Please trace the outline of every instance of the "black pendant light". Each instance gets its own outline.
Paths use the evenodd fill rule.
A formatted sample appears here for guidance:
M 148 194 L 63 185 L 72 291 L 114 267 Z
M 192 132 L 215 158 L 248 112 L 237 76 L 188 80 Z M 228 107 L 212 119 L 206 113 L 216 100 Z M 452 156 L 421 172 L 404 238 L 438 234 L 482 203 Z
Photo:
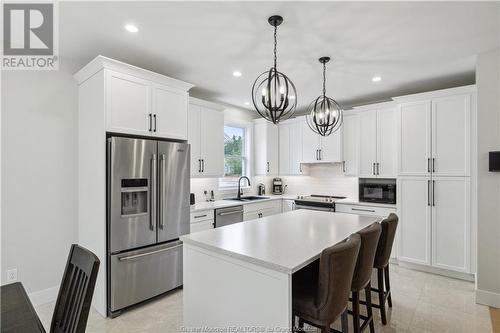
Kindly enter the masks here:
M 323 64 L 323 94 L 318 97 L 313 101 L 312 101 L 307 110 L 306 120 L 311 130 L 322 136 L 328 136 L 336 131 L 342 125 L 343 117 L 343 111 L 340 105 L 336 101 L 331 98 L 326 96 L 326 64 L 330 61 L 330 57 L 319 57 L 319 62 Z
M 264 118 L 272 123 L 277 124 L 282 120 L 290 118 L 294 113 L 297 103 L 295 86 L 287 76 L 277 70 L 277 28 L 283 21 L 282 16 L 274 15 L 268 19 L 269 24 L 274 27 L 274 64 L 272 68 L 258 76 L 252 87 L 252 102 L 257 112 Z

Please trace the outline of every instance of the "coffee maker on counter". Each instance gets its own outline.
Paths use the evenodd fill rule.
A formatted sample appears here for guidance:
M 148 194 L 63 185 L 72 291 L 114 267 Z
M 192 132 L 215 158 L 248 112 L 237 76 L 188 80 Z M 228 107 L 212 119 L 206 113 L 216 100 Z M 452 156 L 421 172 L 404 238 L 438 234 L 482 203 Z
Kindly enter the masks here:
M 284 192 L 284 187 L 281 178 L 273 178 L 272 193 L 275 195 L 282 195 Z

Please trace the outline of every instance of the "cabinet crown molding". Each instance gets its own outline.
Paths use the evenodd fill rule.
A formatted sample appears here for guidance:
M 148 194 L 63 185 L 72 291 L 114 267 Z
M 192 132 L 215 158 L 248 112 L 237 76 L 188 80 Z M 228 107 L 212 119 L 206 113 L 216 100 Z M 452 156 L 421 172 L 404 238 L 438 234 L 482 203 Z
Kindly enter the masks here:
M 189 103 L 195 105 L 208 108 L 219 111 L 223 111 L 227 108 L 221 105 L 210 101 L 209 101 L 193 97 L 189 97 Z
M 461 94 L 470 93 L 477 93 L 477 88 L 475 84 L 474 85 L 470 85 L 444 89 L 425 92 L 414 94 L 405 95 L 396 97 L 393 97 L 393 100 L 399 103 L 412 102 L 422 100 L 427 100 L 435 98 L 444 97 Z
M 368 111 L 381 109 L 385 109 L 396 108 L 397 104 L 393 101 L 386 101 L 388 102 L 383 102 L 370 104 L 353 107 L 349 114 L 352 114 L 358 112 Z
M 190 90 L 195 85 L 154 72 L 116 60 L 100 55 L 99 55 L 91 61 L 80 70 L 74 74 L 74 77 L 80 85 L 95 74 L 104 69 L 107 69 L 131 75 L 136 77 L 181 90 L 186 91 Z

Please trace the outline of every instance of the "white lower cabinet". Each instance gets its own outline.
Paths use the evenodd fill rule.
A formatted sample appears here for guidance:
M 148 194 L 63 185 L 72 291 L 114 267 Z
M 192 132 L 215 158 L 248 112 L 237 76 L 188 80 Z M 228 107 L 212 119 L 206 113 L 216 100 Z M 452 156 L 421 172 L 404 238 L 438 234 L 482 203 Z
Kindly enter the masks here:
M 335 208 L 335 212 L 340 213 L 346 213 L 360 215 L 377 216 L 382 218 L 386 218 L 389 214 L 393 213 L 397 214 L 397 208 L 375 206 L 355 204 L 348 204 L 336 203 Z M 398 232 L 396 234 L 390 258 L 393 259 L 398 259 L 398 251 L 397 247 L 398 241 Z
M 195 212 L 190 213 L 190 233 L 212 229 L 214 228 L 214 210 L 212 209 L 210 210 L 201 211 Z
M 470 272 L 470 179 L 466 177 L 402 177 L 398 179 L 399 186 L 398 208 L 400 224 L 399 260 L 419 264 L 430 265 L 434 267 L 466 273 Z
M 280 212 L 282 211 L 281 204 L 281 200 L 270 200 L 266 201 L 257 203 L 246 204 L 243 206 L 244 212 L 243 221 L 251 220 L 282 213 Z
M 295 210 L 296 209 L 295 204 L 295 200 L 293 200 L 283 199 L 282 204 L 282 211 L 283 213 Z

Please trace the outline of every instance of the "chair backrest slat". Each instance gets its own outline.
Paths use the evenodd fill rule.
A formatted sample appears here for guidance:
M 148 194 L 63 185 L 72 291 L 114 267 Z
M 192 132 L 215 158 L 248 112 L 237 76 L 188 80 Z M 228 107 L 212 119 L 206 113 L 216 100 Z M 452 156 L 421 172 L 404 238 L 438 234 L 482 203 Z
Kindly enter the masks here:
M 85 332 L 88 317 L 100 262 L 96 255 L 88 250 L 75 244 L 72 244 L 58 296 L 52 320 L 50 331 L 52 333 L 81 333 Z

